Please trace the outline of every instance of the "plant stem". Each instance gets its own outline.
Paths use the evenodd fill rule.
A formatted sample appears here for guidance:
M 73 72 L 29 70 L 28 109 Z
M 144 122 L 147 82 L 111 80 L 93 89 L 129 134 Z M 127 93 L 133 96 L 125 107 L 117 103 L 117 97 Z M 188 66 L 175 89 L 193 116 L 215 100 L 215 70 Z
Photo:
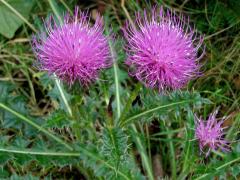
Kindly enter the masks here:
M 188 110 L 188 114 L 187 119 L 188 123 L 186 125 L 188 126 L 185 129 L 186 136 L 186 140 L 187 140 L 185 144 L 184 153 L 184 158 L 182 171 L 180 175 L 180 177 L 183 176 L 188 173 L 189 169 L 189 166 L 190 168 L 193 162 L 190 160 L 193 159 L 193 154 L 190 153 L 190 152 L 192 148 L 192 143 L 194 143 L 190 140 L 194 138 L 193 131 L 190 129 L 194 129 L 194 115 L 192 111 L 193 110 Z
M 140 138 L 139 137 L 135 135 L 136 134 L 138 133 L 135 125 L 133 124 L 130 125 L 134 133 L 134 134 L 134 138 L 138 148 L 139 152 L 140 153 L 143 165 L 144 166 L 146 170 L 148 175 L 148 179 L 150 180 L 154 180 L 154 179 L 151 163 L 148 157 L 145 149 L 142 143 Z
M 70 107 L 64 94 L 63 90 L 61 86 L 60 81 L 56 76 L 57 75 L 53 75 L 55 76 L 54 80 L 55 78 L 55 82 L 60 93 L 60 95 L 65 105 L 70 116 L 72 117 L 73 113 L 72 115 L 72 111 Z
M 171 162 L 172 174 L 172 179 L 175 180 L 177 179 L 176 175 L 177 175 L 176 169 L 176 165 L 175 152 L 174 145 L 172 141 L 171 140 L 169 141 L 170 153 Z M 172 138 L 172 134 L 168 133 L 167 135 L 168 139 L 173 139 Z M 169 131 L 169 129 L 166 125 L 166 130 Z
M 117 119 L 119 119 L 121 114 L 121 108 L 120 99 L 119 86 L 118 71 L 118 66 L 116 56 L 116 54 L 113 47 L 111 40 L 109 38 L 109 43 L 111 55 L 113 60 L 114 75 L 115 83 L 115 90 L 116 96 L 117 112 Z
M 106 25 L 106 30 L 108 38 L 108 41 L 110 49 L 111 56 L 113 64 L 114 73 L 115 87 L 116 104 L 117 105 L 116 110 L 117 108 L 116 117 L 114 123 L 115 126 L 119 120 L 119 119 L 121 115 L 121 105 L 120 96 L 119 87 L 118 70 L 118 66 L 117 62 L 116 53 L 114 49 L 114 46 L 111 40 L 110 33 L 108 27 L 108 21 L 109 20 L 105 19 Z

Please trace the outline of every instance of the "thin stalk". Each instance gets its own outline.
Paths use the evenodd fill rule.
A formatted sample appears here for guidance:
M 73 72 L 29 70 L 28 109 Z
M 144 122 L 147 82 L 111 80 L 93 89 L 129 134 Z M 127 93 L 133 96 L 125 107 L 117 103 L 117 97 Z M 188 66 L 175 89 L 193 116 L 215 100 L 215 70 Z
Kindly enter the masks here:
M 125 6 L 125 0 L 121 0 L 121 6 L 126 16 L 132 27 L 136 29 L 136 28 L 132 19 L 131 18 L 131 17 L 128 11 Z
M 140 153 L 143 165 L 144 166 L 146 170 L 148 175 L 148 179 L 150 180 L 154 180 L 154 179 L 151 163 L 147 155 L 147 153 L 142 143 L 140 138 L 137 136 L 136 136 L 133 138 L 137 141 L 135 141 L 137 145 L 139 152 Z M 136 134 L 137 132 L 136 126 L 133 124 L 130 125 L 134 133 Z
M 191 143 L 192 143 L 188 138 L 188 141 L 186 141 L 186 145 L 187 149 L 186 147 L 187 150 L 185 154 L 183 165 L 182 174 L 185 173 L 186 169 L 187 170 L 189 166 L 189 162 L 190 158 L 189 160 L 190 151 Z M 186 129 L 187 136 L 189 136 L 187 131 Z
M 65 2 L 64 0 L 60 0 L 60 1 L 70 14 L 73 15 L 73 13 L 71 9 L 69 7 Z
M 240 20 L 230 26 L 226 28 L 212 34 L 205 37 L 204 36 L 204 40 L 208 40 L 208 39 L 212 38 L 212 37 L 224 32 L 229 29 L 235 26 L 239 23 L 240 23 Z
M 28 71 L 24 72 L 26 71 L 22 71 L 26 77 L 30 88 L 30 92 L 32 97 L 31 101 L 35 104 L 37 103 L 35 93 L 34 87 L 29 75 L 28 68 L 24 62 L 23 65 L 26 69 Z
M 62 18 L 61 17 L 55 5 L 54 6 L 54 1 L 52 0 L 48 0 L 49 3 L 51 8 L 53 11 L 53 12 L 61 24 L 63 24 Z
M 114 66 L 114 71 L 115 81 L 116 95 L 117 109 L 117 117 L 119 120 L 121 112 L 120 107 L 120 101 L 119 88 L 119 84 L 118 80 L 117 73 L 118 66 L 116 62 L 115 62 L 113 66 Z
M 59 143 L 63 145 L 68 149 L 72 151 L 74 149 L 70 146 L 65 142 L 56 136 L 52 134 L 46 130 L 45 129 L 34 122 L 21 114 L 13 110 L 5 105 L 1 103 L 0 104 L 0 108 L 2 108 L 18 117 L 19 118 L 32 126 L 36 128 L 40 131 L 44 133 Z
M 119 87 L 118 70 L 118 66 L 117 62 L 116 53 L 114 49 L 113 44 L 111 40 L 110 33 L 108 29 L 106 27 L 107 31 L 107 34 L 109 37 L 108 41 L 110 49 L 111 57 L 112 57 L 114 73 L 115 87 L 116 102 L 117 106 L 117 111 L 116 116 L 115 123 L 116 125 L 121 115 L 121 110 L 120 93 Z
M 23 21 L 35 32 L 37 32 L 37 31 L 33 25 L 24 17 L 15 9 L 7 2 L 4 0 L 0 0 L 5 6 L 6 6 L 16 15 Z
M 22 150 L 14 149 L 10 149 L 0 148 L 0 152 L 14 153 L 19 154 L 37 155 L 46 156 L 69 156 L 67 157 L 71 156 L 78 157 L 82 154 L 79 153 L 69 152 L 48 152 L 36 151 Z
M 182 171 L 180 175 L 180 176 L 188 173 L 186 172 L 189 171 L 189 166 L 190 168 L 193 162 L 190 160 L 194 157 L 191 156 L 194 156 L 190 153 L 191 151 L 192 143 L 194 143 L 190 140 L 195 137 L 194 136 L 193 134 L 192 127 L 194 130 L 194 115 L 192 111 L 190 110 L 189 109 L 187 118 L 188 124 L 189 127 L 185 128 L 186 138 L 187 142 L 186 140 L 184 151 L 185 152 L 184 154 L 184 158 Z
M 60 95 L 65 105 L 70 116 L 72 117 L 73 113 L 72 115 L 72 111 L 64 94 L 62 87 L 61 88 L 60 80 L 55 76 L 54 80 L 55 78 L 55 82 L 60 93 Z
M 148 154 L 148 156 L 151 163 L 152 161 L 151 151 L 150 138 L 149 129 L 148 124 L 145 124 L 146 136 L 147 140 Z
M 157 133 L 151 135 L 152 137 L 165 135 L 169 134 L 173 134 L 178 133 L 184 131 L 184 128 L 178 128 L 180 129 L 171 130 L 167 131 L 169 132 L 165 131 Z
M 118 71 L 118 66 L 116 58 L 115 52 L 112 45 L 111 40 L 109 40 L 110 50 L 113 60 L 114 75 L 115 83 L 116 98 L 117 108 L 117 119 L 119 119 L 121 114 L 120 96 L 119 90 L 119 86 Z
M 177 179 L 177 173 L 176 166 L 175 151 L 173 141 L 169 141 L 168 144 L 169 142 L 170 154 L 171 161 L 172 175 L 172 179 L 175 180 Z M 170 134 L 167 135 L 168 139 L 172 139 L 172 134 L 168 133 Z M 166 127 L 166 130 L 169 131 L 168 127 Z

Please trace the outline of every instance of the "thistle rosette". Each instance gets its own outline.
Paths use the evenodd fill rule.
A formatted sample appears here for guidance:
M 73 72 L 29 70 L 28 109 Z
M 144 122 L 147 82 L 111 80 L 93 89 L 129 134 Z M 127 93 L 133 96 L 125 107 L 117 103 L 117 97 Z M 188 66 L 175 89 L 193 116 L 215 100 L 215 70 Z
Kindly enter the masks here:
M 33 50 L 37 58 L 37 65 L 40 70 L 46 70 L 50 75 L 54 74 L 60 79 L 71 85 L 77 80 L 83 85 L 87 85 L 91 82 L 97 79 L 101 70 L 110 66 L 110 54 L 107 37 L 103 35 L 104 28 L 102 16 L 98 15 L 93 25 L 91 25 L 88 12 L 83 12 L 76 8 L 73 16 L 66 14 L 62 23 L 59 24 L 51 15 L 44 23 L 46 29 L 37 35 L 33 36 L 32 43 Z
M 205 153 L 204 149 L 205 150 L 207 149 L 206 155 L 207 157 L 210 152 L 210 150 L 217 150 L 219 149 L 226 152 L 231 150 L 230 149 L 229 143 L 228 141 L 224 139 L 224 129 L 222 126 L 225 119 L 226 118 L 223 118 L 219 120 L 216 117 L 216 116 L 218 112 L 218 108 L 215 112 L 211 113 L 206 121 L 202 120 L 202 119 L 195 116 L 195 123 L 196 127 L 195 134 L 196 139 L 199 141 L 199 147 L 201 152 Z
M 200 75 L 200 68 L 201 66 L 199 62 L 204 53 L 204 47 L 202 47 L 203 41 L 203 36 L 199 35 L 195 29 L 190 27 L 189 18 L 185 18 L 182 14 L 177 15 L 171 10 L 164 11 L 162 7 L 158 9 L 156 7 L 151 10 L 150 16 L 145 9 L 142 16 L 139 11 L 136 15 L 136 19 L 135 24 L 128 22 L 124 31 L 124 35 L 127 41 L 126 49 L 127 51 L 127 58 L 126 63 L 129 67 L 130 74 L 146 85 L 148 87 L 153 88 L 157 88 L 161 91 L 179 89 L 183 87 L 192 79 Z

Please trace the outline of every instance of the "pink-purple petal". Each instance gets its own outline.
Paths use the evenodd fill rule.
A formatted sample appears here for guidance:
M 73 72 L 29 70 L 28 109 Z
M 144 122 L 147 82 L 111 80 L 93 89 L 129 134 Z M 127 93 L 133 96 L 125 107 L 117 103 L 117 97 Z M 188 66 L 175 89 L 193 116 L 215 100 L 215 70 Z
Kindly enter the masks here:
M 219 149 L 225 152 L 231 151 L 230 150 L 229 142 L 223 138 L 225 137 L 224 136 L 223 127 L 221 127 L 224 121 L 224 119 L 222 119 L 218 121 L 216 117 L 218 110 L 218 108 L 216 111 L 209 115 L 207 121 L 205 121 L 195 116 L 195 125 L 196 123 L 195 137 L 198 139 L 199 143 L 199 147 L 201 152 L 204 152 L 207 148 L 206 156 L 208 155 L 211 150 L 217 150 Z
M 98 75 L 101 69 L 107 68 L 111 65 L 109 48 L 107 38 L 103 34 L 104 29 L 102 17 L 98 16 L 94 24 L 91 27 L 89 20 L 90 19 L 88 13 L 79 11 L 77 7 L 73 16 L 66 14 L 62 25 L 58 25 L 58 24 L 51 15 L 44 23 L 45 30 L 33 37 L 32 42 L 33 50 L 37 58 L 37 65 L 40 70 L 45 70 L 50 74 L 54 74 L 66 82 L 71 85 L 77 80 L 82 84 L 86 85 L 98 78 Z
M 127 49 L 127 56 L 126 64 L 129 66 L 130 74 L 134 76 L 148 87 L 157 88 L 161 91 L 167 89 L 179 89 L 183 87 L 192 79 L 200 75 L 200 68 L 199 61 L 203 55 L 198 56 L 198 52 L 202 45 L 203 41 L 203 37 L 198 34 L 195 30 L 190 27 L 189 23 L 189 19 L 186 21 L 182 14 L 176 16 L 175 12 L 168 10 L 164 13 L 163 8 L 153 7 L 150 16 L 145 9 L 142 17 L 139 11 L 136 15 L 135 27 L 130 26 L 128 22 L 124 31 L 124 35 L 127 41 L 126 51 Z

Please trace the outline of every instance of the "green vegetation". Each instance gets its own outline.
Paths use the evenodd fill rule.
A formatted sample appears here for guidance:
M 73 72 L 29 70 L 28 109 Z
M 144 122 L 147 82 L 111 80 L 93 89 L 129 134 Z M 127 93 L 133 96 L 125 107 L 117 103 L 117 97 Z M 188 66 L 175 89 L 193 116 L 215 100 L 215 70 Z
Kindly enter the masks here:
M 0 0 L 0 168 L 0 178 L 5 179 L 141 179 L 147 178 L 151 180 L 157 177 L 175 179 L 208 179 L 216 177 L 223 179 L 240 179 L 240 171 L 240 76 L 240 0 L 194 0 L 190 1 L 171 0 L 157 0 L 158 4 L 190 16 L 191 22 L 201 34 L 205 34 L 206 54 L 202 61 L 202 76 L 196 79 L 180 92 L 170 92 L 166 95 L 162 95 L 135 82 L 134 78 L 128 76 L 124 61 L 126 56 L 122 47 L 124 43 L 121 30 L 126 20 L 133 21 L 135 11 L 140 11 L 153 5 L 155 1 L 139 0 L 111 0 L 82 3 L 76 0 Z M 43 28 L 41 17 L 45 19 L 51 12 L 60 19 L 65 11 L 73 11 L 77 4 L 82 11 L 88 9 L 94 18 L 96 10 L 103 14 L 105 23 L 116 35 L 116 42 L 110 42 L 111 52 L 116 54 L 116 60 L 112 68 L 102 72 L 99 80 L 87 88 L 83 88 L 77 82 L 71 87 L 48 76 L 47 72 L 40 72 L 34 66 L 35 58 L 30 45 L 31 36 Z M 214 151 L 207 157 L 200 155 L 198 144 L 194 136 L 194 114 L 202 115 L 205 119 L 214 108 L 221 107 L 218 117 L 229 116 L 224 123 L 227 132 L 226 137 L 231 143 L 232 150 L 228 153 Z

